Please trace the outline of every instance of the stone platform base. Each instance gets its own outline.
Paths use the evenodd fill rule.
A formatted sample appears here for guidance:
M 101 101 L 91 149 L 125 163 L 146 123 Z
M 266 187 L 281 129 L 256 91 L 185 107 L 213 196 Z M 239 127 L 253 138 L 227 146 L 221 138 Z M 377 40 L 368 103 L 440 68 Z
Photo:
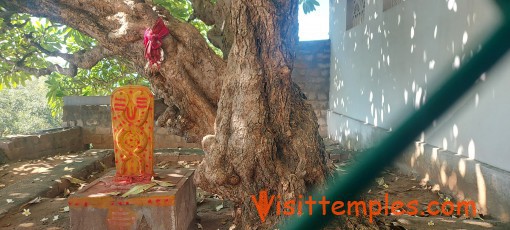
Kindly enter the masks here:
M 117 186 L 113 181 L 114 171 L 93 182 L 71 196 L 68 200 L 70 209 L 71 229 L 80 230 L 119 229 L 127 229 L 137 230 L 141 229 L 162 230 L 186 230 L 190 228 L 194 222 L 196 211 L 196 188 L 193 183 L 192 178 L 194 171 L 186 169 L 164 169 L 166 170 L 155 170 L 158 180 L 165 181 L 175 184 L 175 187 L 169 187 L 155 186 L 144 192 L 136 195 L 132 195 L 125 198 L 120 196 L 137 184 Z

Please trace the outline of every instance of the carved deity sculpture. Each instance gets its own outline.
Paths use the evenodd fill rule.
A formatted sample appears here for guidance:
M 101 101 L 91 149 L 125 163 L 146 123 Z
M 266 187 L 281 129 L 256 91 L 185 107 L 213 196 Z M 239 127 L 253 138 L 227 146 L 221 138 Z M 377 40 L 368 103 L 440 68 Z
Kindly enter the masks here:
M 152 93 L 147 87 L 141 86 L 125 86 L 117 89 L 112 93 L 111 100 L 112 127 L 114 138 L 114 146 L 116 170 L 115 181 L 124 183 L 143 182 L 149 182 L 154 173 L 153 168 L 153 136 L 154 114 L 154 101 Z

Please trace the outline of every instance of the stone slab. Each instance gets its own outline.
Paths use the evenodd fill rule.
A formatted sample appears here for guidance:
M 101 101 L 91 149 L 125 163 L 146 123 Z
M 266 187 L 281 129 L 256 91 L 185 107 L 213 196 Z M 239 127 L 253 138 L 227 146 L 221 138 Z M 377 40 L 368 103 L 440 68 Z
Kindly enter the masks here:
M 84 179 L 94 171 L 100 171 L 103 165 L 110 167 L 114 165 L 113 151 L 103 150 L 89 150 L 84 153 L 69 155 L 72 161 L 51 167 L 46 168 L 46 172 L 29 173 L 21 180 L 4 188 L 0 189 L 0 196 L 3 200 L 0 204 L 0 218 L 5 216 L 9 213 L 18 212 L 20 207 L 37 197 L 44 197 L 51 198 L 63 193 L 65 188 L 69 187 L 70 181 L 61 178 L 65 175 L 80 179 Z M 5 202 L 6 199 L 12 199 L 12 203 Z M 32 164 L 27 162 L 28 165 Z
M 204 153 L 202 149 L 198 149 L 194 148 L 193 149 L 183 148 L 167 148 L 165 149 L 156 149 L 154 152 L 154 158 L 156 163 L 167 161 L 176 161 L 174 162 L 183 161 L 201 161 L 204 157 Z
M 42 130 L 36 133 L 25 135 L 20 135 L 7 137 L 0 140 L 0 149 L 9 161 L 14 161 L 30 159 L 36 159 L 60 153 L 73 152 L 82 151 L 84 146 L 81 143 L 82 136 L 80 127 L 75 127 L 71 128 L 65 128 Z
M 122 195 L 137 184 L 125 185 L 116 185 L 113 181 L 115 171 L 113 171 L 85 187 L 71 196 L 68 200 L 70 209 L 71 229 L 79 230 L 104 229 L 119 229 L 186 230 L 193 226 L 196 213 L 196 188 L 192 180 L 194 170 L 186 169 L 164 169 L 160 170 L 155 170 L 158 180 L 165 181 L 175 184 L 175 187 L 169 187 L 156 186 L 142 193 L 124 198 L 120 195 L 115 196 L 110 193 L 118 192 Z

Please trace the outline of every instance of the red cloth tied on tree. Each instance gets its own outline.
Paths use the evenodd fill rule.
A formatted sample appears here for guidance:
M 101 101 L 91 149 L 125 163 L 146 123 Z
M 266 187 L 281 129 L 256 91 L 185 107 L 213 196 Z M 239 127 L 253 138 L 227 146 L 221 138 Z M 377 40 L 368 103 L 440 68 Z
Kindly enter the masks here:
M 159 65 L 162 60 L 162 53 L 160 49 L 162 45 L 162 39 L 169 34 L 169 29 L 165 25 L 162 19 L 158 18 L 155 25 L 151 28 L 146 29 L 144 36 L 145 53 L 145 57 L 148 61 L 150 66 L 153 66 L 155 63 L 159 68 Z

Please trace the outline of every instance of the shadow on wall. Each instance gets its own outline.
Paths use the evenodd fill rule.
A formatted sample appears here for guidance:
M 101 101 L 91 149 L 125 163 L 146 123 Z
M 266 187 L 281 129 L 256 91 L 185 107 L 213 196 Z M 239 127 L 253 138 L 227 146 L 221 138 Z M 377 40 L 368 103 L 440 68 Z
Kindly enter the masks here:
M 416 142 L 414 146 L 409 148 L 406 153 L 396 163 L 399 168 L 407 172 L 419 175 L 423 183 L 429 182 L 437 189 L 445 191 L 451 191 L 453 196 L 459 201 L 468 200 L 476 200 L 478 212 L 490 215 L 506 222 L 510 221 L 510 193 L 510 173 L 471 159 L 444 150 L 427 144 L 422 142 Z
M 438 4 L 429 4 L 416 1 L 396 1 L 384 4 L 383 12 L 383 1 L 361 0 L 350 0 L 346 1 L 337 1 L 332 8 L 331 26 L 332 30 L 331 87 L 331 95 L 330 109 L 339 113 L 385 129 L 392 129 L 401 120 L 401 114 L 407 114 L 421 107 L 438 84 L 443 81 L 443 70 L 455 70 L 482 47 L 478 44 L 473 44 L 497 21 L 497 16 L 491 19 L 481 18 L 482 13 L 490 13 L 490 10 L 475 10 L 476 5 L 484 5 L 474 2 L 475 7 L 468 4 L 458 4 L 454 1 L 442 2 Z M 352 28 L 346 28 L 353 16 L 348 2 L 353 2 L 364 8 L 354 16 L 365 19 Z
M 391 131 L 353 118 L 339 114 L 334 111 L 329 110 L 327 114 L 327 122 L 330 128 L 328 136 L 331 139 L 338 142 L 345 149 L 356 151 L 364 150 L 372 147 L 386 136 Z
M 480 43 L 500 21 L 501 15 L 492 1 L 467 0 L 463 1 L 449 0 L 431 3 L 417 0 L 397 1 L 352 0 L 342 1 L 331 1 L 331 74 L 330 99 L 328 115 L 328 135 L 350 149 L 369 148 L 379 141 L 408 115 L 421 107 L 445 79 L 451 71 L 455 71 L 482 48 Z M 400 167 L 419 174 L 426 180 L 454 193 L 458 199 L 472 199 L 477 201 L 480 211 L 510 222 L 510 163 L 508 142 L 510 109 L 507 105 L 510 98 L 508 89 L 510 69 L 510 53 L 493 69 L 480 77 L 480 81 L 473 90 L 421 135 L 419 144 L 408 150 L 398 163 Z M 347 28 L 350 14 L 363 19 L 351 28 Z M 353 15 L 346 2 L 357 2 L 361 8 Z M 387 2 L 393 2 L 386 7 Z

